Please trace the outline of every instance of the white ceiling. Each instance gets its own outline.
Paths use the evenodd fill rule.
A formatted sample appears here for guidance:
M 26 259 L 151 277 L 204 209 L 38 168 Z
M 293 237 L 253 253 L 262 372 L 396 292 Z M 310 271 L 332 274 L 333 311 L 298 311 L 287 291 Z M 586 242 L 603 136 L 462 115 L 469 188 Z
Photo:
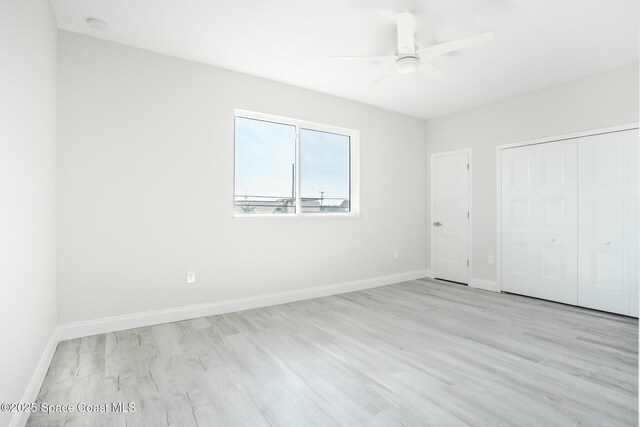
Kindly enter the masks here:
M 58 26 L 62 29 L 274 80 L 354 100 L 425 119 L 461 110 L 628 64 L 638 62 L 640 1 L 636 0 L 171 0 L 52 0 Z M 395 75 L 371 89 L 367 85 L 387 66 L 377 63 L 349 63 L 329 60 L 331 55 L 394 55 L 396 48 L 395 22 L 392 13 L 408 9 L 416 13 L 416 43 L 421 47 L 489 30 L 495 30 L 495 41 L 433 59 L 434 63 L 450 73 L 450 80 L 440 80 L 423 70 L 406 76 Z M 110 25 L 105 32 L 98 32 L 88 27 L 84 20 L 96 16 Z

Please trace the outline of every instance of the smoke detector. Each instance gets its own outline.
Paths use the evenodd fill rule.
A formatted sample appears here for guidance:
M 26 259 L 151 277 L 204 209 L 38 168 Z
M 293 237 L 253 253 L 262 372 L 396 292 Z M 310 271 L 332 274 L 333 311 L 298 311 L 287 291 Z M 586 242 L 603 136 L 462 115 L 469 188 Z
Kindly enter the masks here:
M 99 31 L 101 32 L 106 30 L 108 26 L 109 25 L 105 22 L 97 18 L 96 18 L 91 17 L 86 19 L 86 22 L 88 26 L 94 30 Z

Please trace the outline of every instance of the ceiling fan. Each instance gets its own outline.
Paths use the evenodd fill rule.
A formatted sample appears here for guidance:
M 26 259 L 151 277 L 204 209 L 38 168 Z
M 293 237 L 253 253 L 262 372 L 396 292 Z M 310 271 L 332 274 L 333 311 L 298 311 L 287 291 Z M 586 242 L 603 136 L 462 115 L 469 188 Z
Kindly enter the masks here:
M 441 78 L 446 78 L 449 74 L 426 59 L 452 52 L 493 40 L 494 36 L 493 31 L 484 32 L 473 35 L 423 48 L 417 48 L 414 35 L 414 18 L 411 12 L 396 13 L 397 27 L 397 51 L 395 55 L 381 56 L 332 56 L 331 59 L 339 60 L 356 61 L 391 62 L 390 66 L 369 84 L 369 88 L 375 86 L 395 72 L 399 74 L 409 74 L 418 70 L 421 65 L 428 69 Z

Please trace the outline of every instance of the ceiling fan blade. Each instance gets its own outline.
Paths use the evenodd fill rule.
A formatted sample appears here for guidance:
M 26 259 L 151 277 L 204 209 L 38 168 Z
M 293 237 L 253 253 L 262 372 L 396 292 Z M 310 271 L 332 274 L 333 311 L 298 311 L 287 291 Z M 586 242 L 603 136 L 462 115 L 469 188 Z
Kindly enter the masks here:
M 413 14 L 408 12 L 397 13 L 397 30 L 398 52 L 400 54 L 415 54 L 415 49 L 414 28 L 415 26 Z
M 393 73 L 393 66 L 389 67 L 368 84 L 369 89 L 370 88 L 374 88 L 375 87 Z
M 331 56 L 330 58 L 331 60 L 356 61 L 374 61 L 378 62 L 387 61 L 395 60 L 395 56 Z
M 429 62 L 422 59 L 421 58 L 420 63 L 424 65 L 425 70 L 436 77 L 440 79 L 448 79 L 450 76 L 446 71 L 430 62 Z
M 418 53 L 433 56 L 441 55 L 462 49 L 483 43 L 490 41 L 494 39 L 494 35 L 493 31 L 489 31 L 447 42 L 438 44 L 418 50 Z

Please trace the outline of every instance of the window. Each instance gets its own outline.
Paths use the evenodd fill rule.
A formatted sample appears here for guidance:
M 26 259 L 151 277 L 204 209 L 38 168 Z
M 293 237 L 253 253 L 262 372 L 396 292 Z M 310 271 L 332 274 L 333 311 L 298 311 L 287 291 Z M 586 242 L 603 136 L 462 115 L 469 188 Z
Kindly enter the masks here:
M 235 167 L 234 214 L 238 216 L 273 215 L 356 215 L 358 206 L 357 165 L 358 132 L 350 130 L 250 112 L 236 111 L 235 124 Z

